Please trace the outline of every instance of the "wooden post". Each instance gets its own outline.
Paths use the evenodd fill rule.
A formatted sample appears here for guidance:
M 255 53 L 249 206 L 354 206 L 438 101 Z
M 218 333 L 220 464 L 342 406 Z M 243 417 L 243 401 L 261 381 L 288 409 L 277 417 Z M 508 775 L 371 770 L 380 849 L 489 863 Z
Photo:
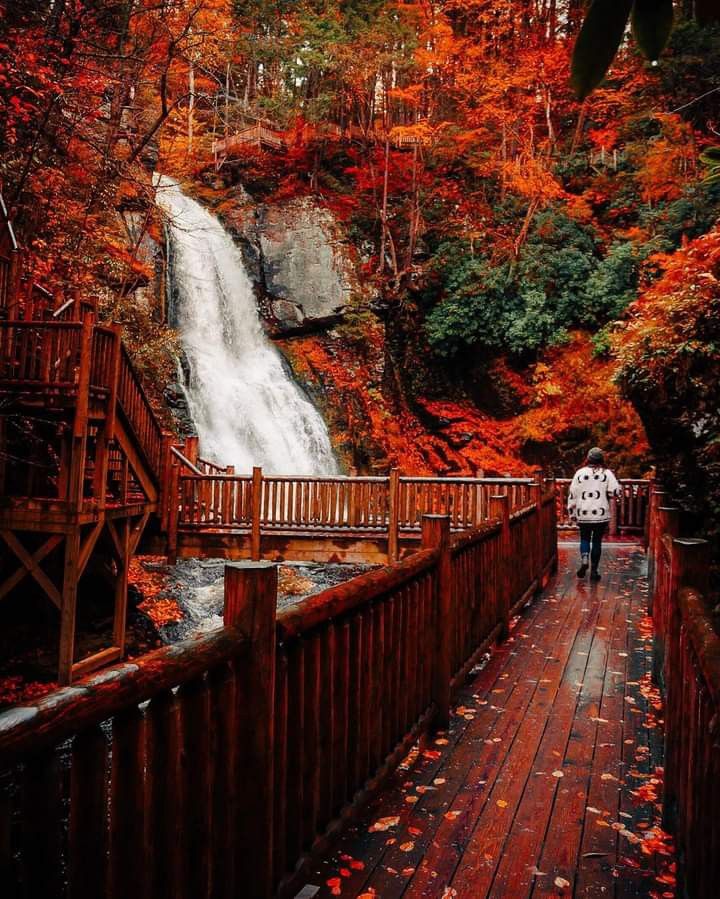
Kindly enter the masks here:
M 398 468 L 392 468 L 389 473 L 388 490 L 388 561 L 392 563 L 398 560 L 399 554 L 399 504 L 400 476 Z
M 508 495 L 492 495 L 489 499 L 489 509 L 490 517 L 500 520 L 502 528 L 500 536 L 500 565 L 497 573 L 498 597 L 498 616 L 501 627 L 499 639 L 506 639 L 509 635 L 511 588 L 511 582 L 510 573 L 513 563 L 511 555 L 511 539 L 510 528 L 509 499 Z
M 163 431 L 162 437 L 161 460 L 160 485 L 158 496 L 160 527 L 161 533 L 167 533 L 168 529 L 168 519 L 170 507 L 169 496 L 172 462 L 173 456 L 171 449 L 174 439 L 172 432 Z
M 185 438 L 185 444 L 183 453 L 186 457 L 193 465 L 197 465 L 198 453 L 198 444 L 199 440 L 198 436 L 194 435 Z
M 450 517 L 446 515 L 422 515 L 422 549 L 437 548 L 440 552 L 438 567 L 436 610 L 436 630 L 434 652 L 432 696 L 435 706 L 435 715 L 432 726 L 436 729 L 444 729 L 449 726 L 450 714 L 452 668 L 452 650 L 455 624 L 453 616 L 454 611 L 452 573 L 452 561 L 450 551 Z
M 554 538 L 554 550 L 551 571 L 553 574 L 557 573 L 558 567 L 558 560 L 557 537 L 558 533 L 557 486 L 555 475 L 550 478 L 550 489 L 553 499 L 551 506 L 551 521 L 550 525 Z
M 676 506 L 662 505 L 657 508 L 657 518 L 658 534 L 661 539 L 663 535 L 667 534 L 674 538 L 679 536 L 680 532 L 680 509 Z
M 663 683 L 664 665 L 667 652 L 667 637 L 671 613 L 672 595 L 672 584 L 662 584 L 661 595 L 652 597 L 652 606 L 655 623 L 653 638 L 653 649 L 652 670 L 655 682 Z M 679 536 L 679 521 L 680 511 L 677 507 L 661 506 L 656 510 L 656 523 L 659 547 L 664 536 L 668 534 L 672 538 Z M 658 585 L 656 577 L 655 582 L 656 589 Z
M 618 501 L 617 497 L 613 496 L 610 501 L 610 511 L 609 534 L 616 537 L 620 532 L 619 527 L 619 518 Z
M 649 593 L 648 610 L 650 615 L 652 615 L 652 607 L 655 584 L 655 573 L 657 546 L 656 544 L 657 534 L 657 510 L 663 504 L 662 501 L 665 496 L 665 491 L 660 488 L 655 488 L 651 494 L 650 498 L 649 515 L 650 516 L 648 546 L 648 579 Z
M 124 656 L 126 633 L 128 592 L 128 580 L 130 560 L 130 521 L 128 517 L 119 522 L 120 549 L 122 557 L 117 563 L 117 573 L 115 587 L 115 604 L 114 613 L 113 644 L 120 649 Z
M 86 459 L 90 374 L 93 328 L 93 317 L 87 314 L 83 322 L 81 337 L 81 350 L 78 374 L 76 403 L 72 434 L 72 446 L 70 462 L 69 493 L 68 497 L 71 508 L 79 511 L 83 501 L 85 464 Z
M 170 467 L 170 475 L 168 479 L 167 512 L 167 556 L 168 564 L 175 565 L 177 561 L 178 529 L 178 519 L 180 513 L 178 509 L 179 491 L 179 465 L 174 461 Z
M 251 531 L 251 558 L 258 561 L 261 557 L 261 517 L 262 495 L 263 476 L 261 467 L 253 467 L 252 494 L 251 493 L 252 506 Z
M 234 524 L 234 482 L 230 480 L 221 481 L 222 487 L 222 504 L 221 508 L 222 524 L 228 526 Z M 232 478 L 235 474 L 235 467 L 230 465 L 226 469 L 226 475 Z
M 666 623 L 665 706 L 665 744 L 664 765 L 663 828 L 673 828 L 677 809 L 679 743 L 684 737 L 685 726 L 683 719 L 691 710 L 683 707 L 683 662 L 681 652 L 681 612 L 678 602 L 678 593 L 684 587 L 692 587 L 703 595 L 707 595 L 710 564 L 710 545 L 707 540 L 675 537 L 672 544 L 669 591 L 668 618 Z
M 534 483 L 531 488 L 533 500 L 536 507 L 536 531 L 534 544 L 536 577 L 537 583 L 537 590 L 542 589 L 542 581 L 544 568 L 543 549 L 542 512 L 542 503 L 544 487 L 544 470 L 540 467 L 536 467 L 532 473 Z
M 100 509 L 104 509 L 106 504 L 107 476 L 109 457 L 109 445 L 115 435 L 115 421 L 117 406 L 122 346 L 121 326 L 114 323 L 111 327 L 113 331 L 113 341 L 111 361 L 109 393 L 107 399 L 106 413 L 96 443 L 94 496 Z
M 709 592 L 710 558 L 710 542 L 704 539 L 696 538 L 673 537 L 673 552 L 671 566 L 671 590 L 677 591 L 683 588 L 692 588 L 707 598 Z
M 274 733 L 276 642 L 277 566 L 270 562 L 225 566 L 224 626 L 241 630 L 249 639 L 248 651 L 236 663 L 237 682 L 235 690 L 238 758 L 238 775 L 244 784 L 241 810 L 238 816 L 234 841 L 239 850 L 237 858 L 237 882 L 242 885 L 242 895 L 248 899 L 271 899 L 273 885 Z
M 647 492 L 646 503 L 644 511 L 644 521 L 643 538 L 645 551 L 647 553 L 649 545 L 651 516 L 650 513 L 650 506 L 651 498 L 656 486 L 656 478 L 654 469 L 653 469 L 647 488 Z
M 60 611 L 60 637 L 58 675 L 58 682 L 62 685 L 67 685 L 71 683 L 74 657 L 74 647 L 76 623 L 77 591 L 79 577 L 80 529 L 76 525 L 66 536 L 63 572 L 62 597 L 62 603 Z

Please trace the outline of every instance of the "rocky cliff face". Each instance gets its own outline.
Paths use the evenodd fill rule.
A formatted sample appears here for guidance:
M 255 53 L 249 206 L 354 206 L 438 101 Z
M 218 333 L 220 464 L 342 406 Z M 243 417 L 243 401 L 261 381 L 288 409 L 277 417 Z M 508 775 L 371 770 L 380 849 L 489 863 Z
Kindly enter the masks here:
M 240 188 L 236 187 L 217 207 L 217 211 L 234 234 L 242 250 L 248 270 L 256 285 L 261 309 L 273 336 L 318 332 L 339 323 L 350 306 L 367 301 L 371 292 L 362 282 L 357 255 L 330 212 L 307 196 L 278 203 L 256 203 Z

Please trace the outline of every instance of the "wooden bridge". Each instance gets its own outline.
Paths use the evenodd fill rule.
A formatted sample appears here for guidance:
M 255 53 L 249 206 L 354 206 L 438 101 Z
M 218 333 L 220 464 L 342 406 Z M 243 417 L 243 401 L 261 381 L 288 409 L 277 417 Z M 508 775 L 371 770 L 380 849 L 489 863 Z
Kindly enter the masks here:
M 657 814 L 665 747 L 664 825 L 675 831 L 684 895 L 704 899 L 716 896 L 719 838 L 714 799 L 720 780 L 720 751 L 714 737 L 720 701 L 720 646 L 706 601 L 707 544 L 676 536 L 678 516 L 655 491 L 649 539 L 652 636 L 642 546 L 618 545 L 607 549 L 602 585 L 589 587 L 574 577 L 575 552 L 561 547 L 557 574 L 555 495 L 549 488 L 512 513 L 502 493 L 490 500 L 490 521 L 453 535 L 449 516 L 424 516 L 416 553 L 276 613 L 277 568 L 270 562 L 233 563 L 226 568 L 225 627 L 89 677 L 53 695 L 0 715 L 0 881 L 14 897 L 277 897 L 305 896 L 391 897 L 674 896 L 675 860 Z M 663 740 L 661 695 L 651 681 L 652 670 L 667 699 Z

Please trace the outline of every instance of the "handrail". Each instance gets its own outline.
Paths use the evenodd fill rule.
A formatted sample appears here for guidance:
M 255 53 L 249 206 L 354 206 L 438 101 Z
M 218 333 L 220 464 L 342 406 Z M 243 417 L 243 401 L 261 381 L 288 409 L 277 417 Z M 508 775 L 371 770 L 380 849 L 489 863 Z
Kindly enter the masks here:
M 431 569 L 439 560 L 439 550 L 427 549 L 415 553 L 407 559 L 377 571 L 371 571 L 344 583 L 339 584 L 309 598 L 285 607 L 277 616 L 278 635 L 283 642 L 303 636 L 319 626 L 348 613 L 361 605 L 368 604 L 385 594 L 389 593 L 412 580 L 420 574 Z
M 704 539 L 680 537 L 681 510 L 666 503 L 670 498 L 662 488 L 655 488 L 651 499 L 648 546 L 650 609 L 653 621 L 653 676 L 666 697 L 663 711 L 665 742 L 663 805 L 663 826 L 672 832 L 682 861 L 678 893 L 700 899 L 715 899 L 720 872 L 720 858 L 714 850 L 720 840 L 720 826 L 714 805 L 704 799 L 713 795 L 720 778 L 720 742 L 717 735 L 720 718 L 720 641 L 712 611 L 716 601 L 709 590 L 710 544 Z
M 140 379 L 135 369 L 125 345 L 121 343 L 121 355 L 120 382 L 118 388 L 118 401 L 150 465 L 153 474 L 157 479 L 161 473 L 162 461 L 161 456 L 162 452 L 163 432 L 153 409 L 148 401 Z
M 207 476 L 199 469 L 188 459 L 187 459 L 177 447 L 171 445 L 170 451 L 174 456 L 180 460 L 182 464 L 189 468 L 195 476 L 202 478 Z
M 533 513 L 509 528 L 507 495 L 493 497 L 503 516 L 451 544 L 449 515 L 424 516 L 422 548 L 407 559 L 336 586 L 276 614 L 277 569 L 271 564 L 226 567 L 224 628 L 115 667 L 50 696 L 0 715 L 0 805 L 5 845 L 19 847 L 10 875 L 18 873 L 29 895 L 41 894 L 35 885 L 59 878 L 96 896 L 109 886 L 113 895 L 145 894 L 151 885 L 189 877 L 188 895 L 204 896 L 209 882 L 220 882 L 249 899 L 297 893 L 296 876 L 311 849 L 378 790 L 420 736 L 449 726 L 452 695 L 494 641 L 507 635 L 511 611 L 541 588 L 555 558 L 553 506 L 544 504 L 537 490 Z M 155 850 L 142 865 L 132 865 L 142 855 L 146 829 L 138 826 L 139 811 L 152 829 Z M 68 840 L 25 840 L 25 834 L 58 833 L 69 819 Z M 20 787 L 30 785 L 44 801 L 30 803 Z
M 517 485 L 529 486 L 536 482 L 532 477 L 509 477 L 505 478 L 487 477 L 472 478 L 470 477 L 443 477 L 441 478 L 429 476 L 400 476 L 401 483 L 433 483 L 440 482 L 450 484 L 476 484 L 499 485 L 508 485 L 510 486 Z
M 28 706 L 16 706 L 0 714 L 0 766 L 12 765 L 19 756 L 30 751 L 35 753 L 60 744 L 77 732 L 102 723 L 130 706 L 145 702 L 162 692 L 193 680 L 210 668 L 230 662 L 247 643 L 247 638 L 235 629 L 219 629 L 155 650 L 132 662 L 121 664 L 98 674 L 90 675 L 72 685 L 47 695 Z

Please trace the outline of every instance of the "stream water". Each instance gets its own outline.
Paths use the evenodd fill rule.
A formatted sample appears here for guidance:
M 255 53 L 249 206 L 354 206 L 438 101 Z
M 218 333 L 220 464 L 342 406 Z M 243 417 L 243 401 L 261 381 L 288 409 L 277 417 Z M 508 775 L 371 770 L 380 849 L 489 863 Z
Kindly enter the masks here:
M 171 279 L 177 298 L 175 310 L 179 335 L 191 371 L 184 386 L 189 409 L 198 433 L 201 455 L 220 465 L 234 465 L 237 473 L 249 473 L 254 465 L 262 466 L 266 473 L 317 475 L 337 473 L 338 469 L 324 421 L 291 376 L 281 356 L 263 330 L 252 285 L 239 250 L 220 222 L 198 203 L 185 195 L 173 178 L 156 175 L 156 202 L 166 214 L 171 254 Z

